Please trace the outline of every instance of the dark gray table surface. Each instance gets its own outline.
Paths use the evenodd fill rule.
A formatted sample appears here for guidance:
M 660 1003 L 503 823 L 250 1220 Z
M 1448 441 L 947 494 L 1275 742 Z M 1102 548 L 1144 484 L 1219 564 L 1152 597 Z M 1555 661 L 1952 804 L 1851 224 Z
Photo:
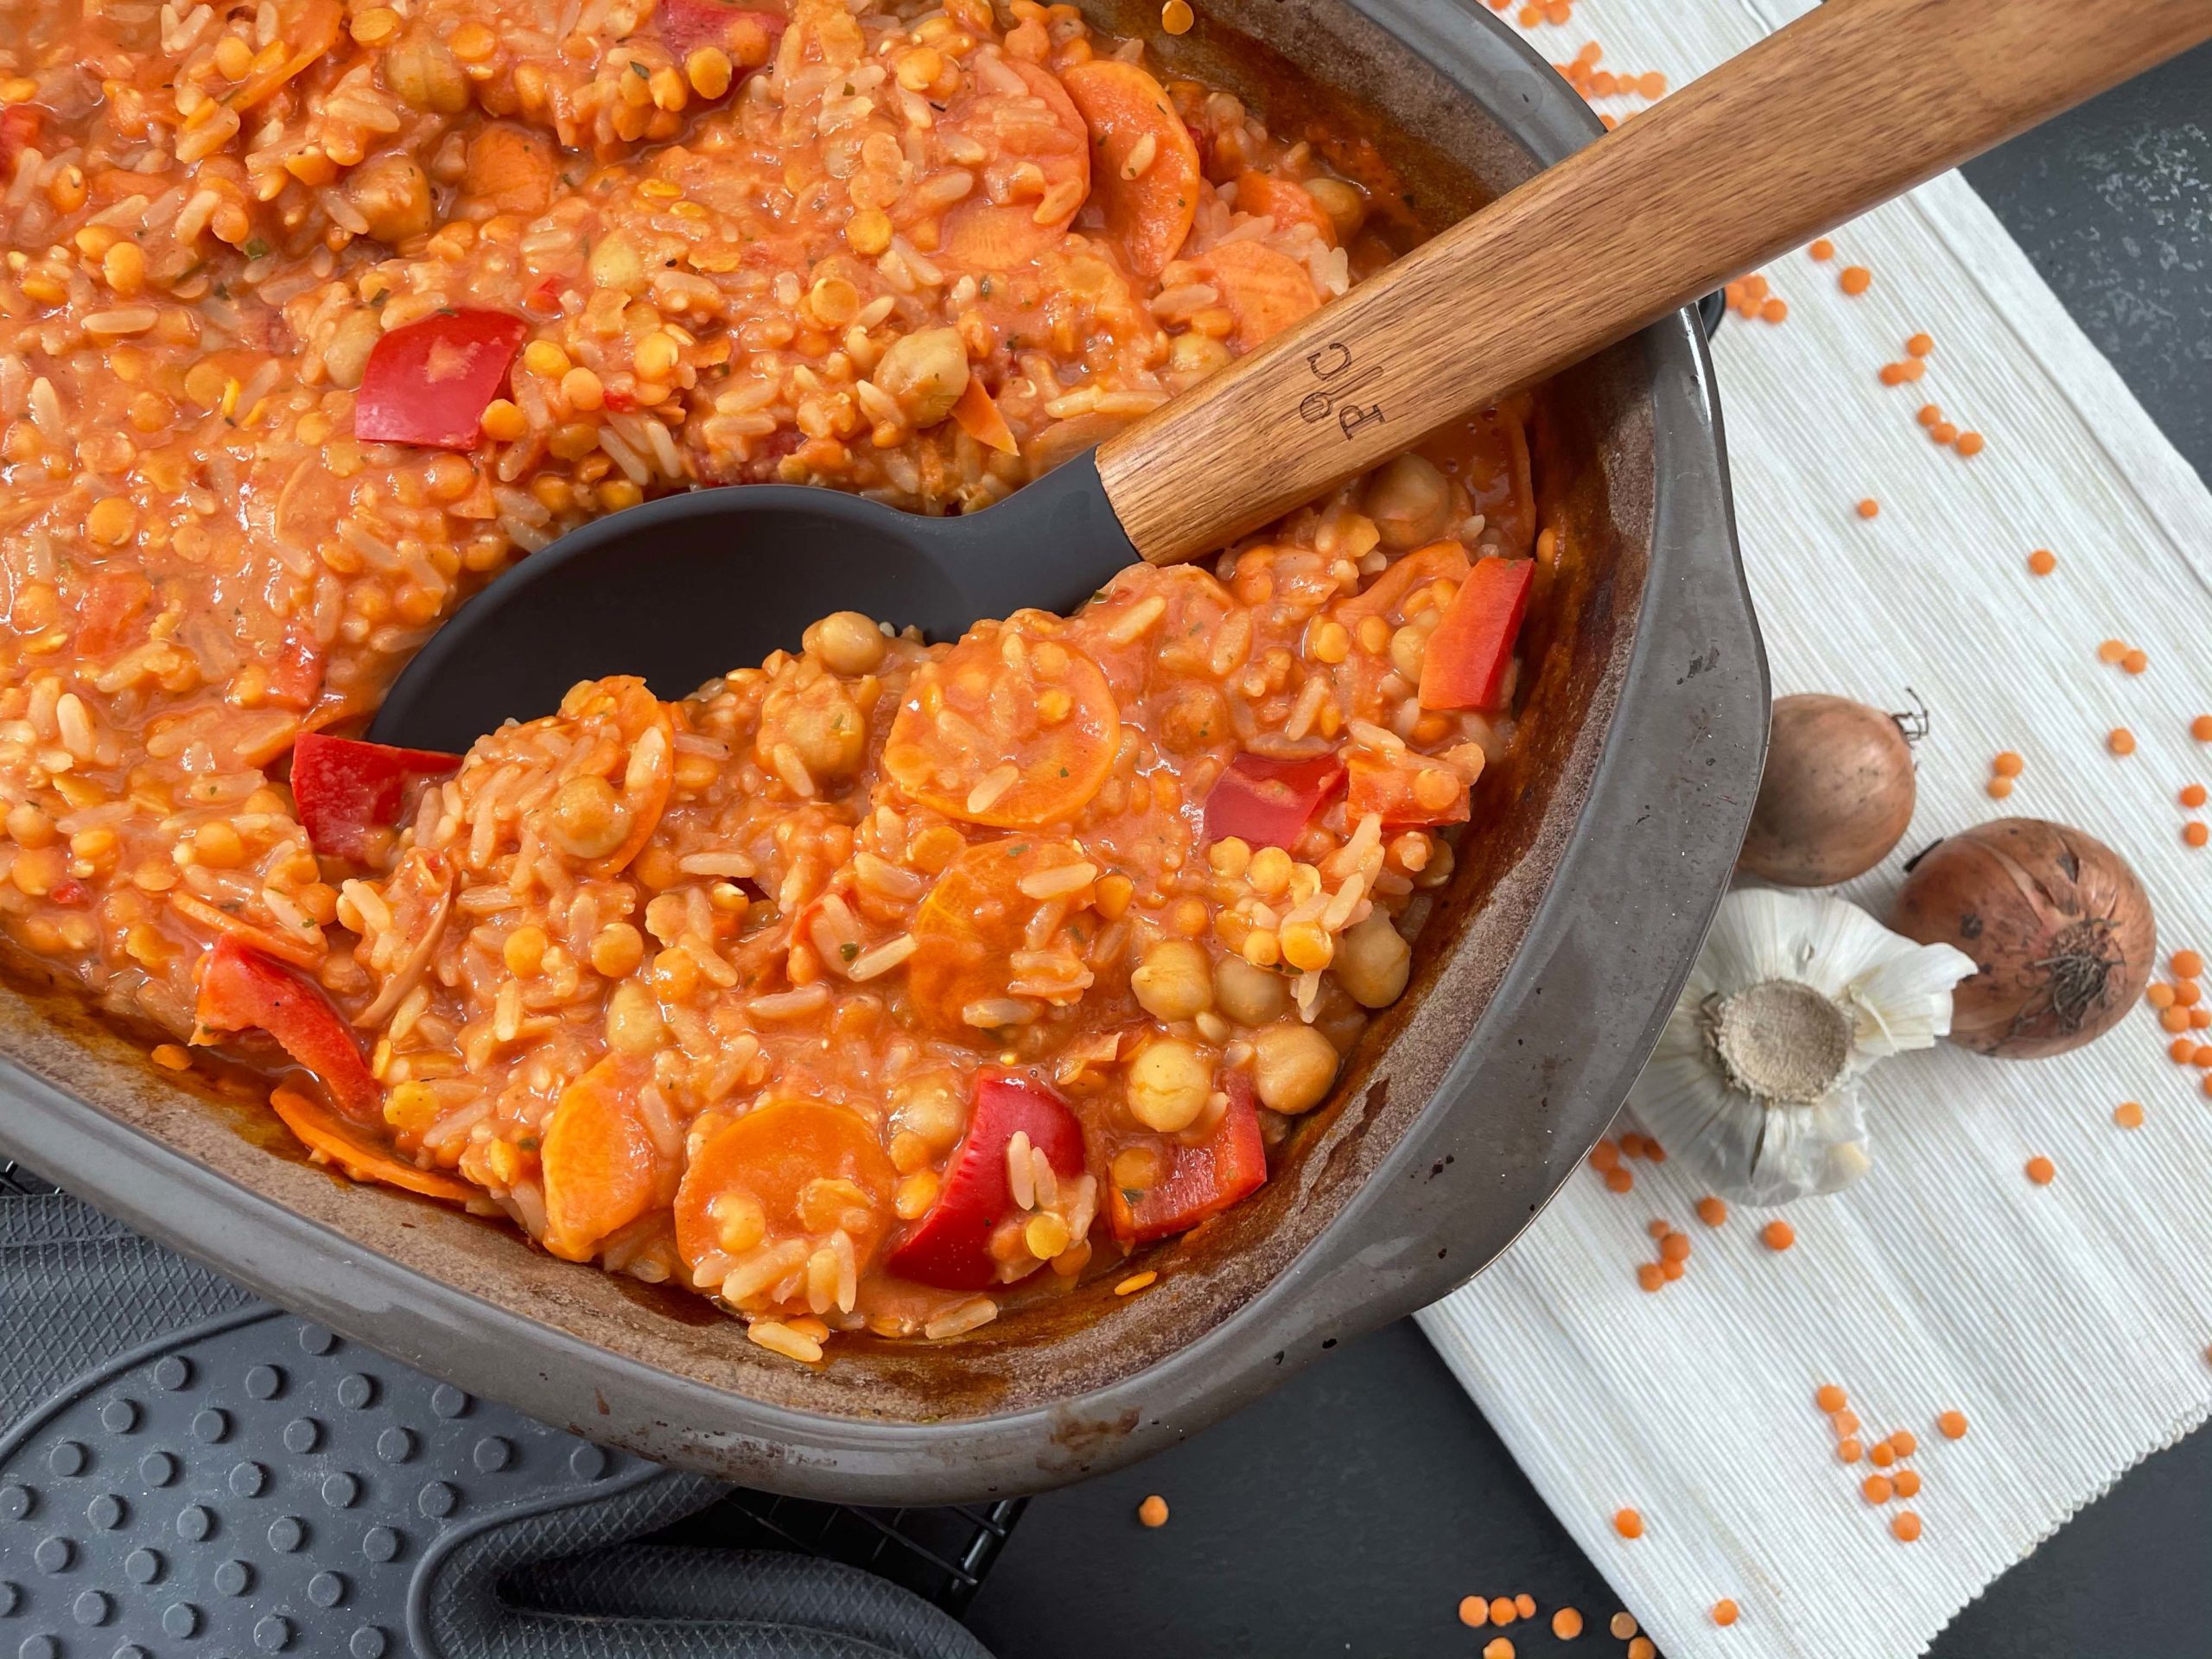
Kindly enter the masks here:
M 1140 1468 L 1036 1500 L 974 1607 L 969 1620 L 1003 1659 L 1260 1655 L 1268 1659 L 1476 1654 L 1484 1639 L 1455 1623 L 1461 1595 L 1521 1592 L 1584 1611 L 1592 1633 L 1573 1646 L 1554 1642 L 1544 1624 L 1513 1627 L 1522 1656 L 1622 1651 L 1603 1630 L 1618 1605 L 1414 1327 L 1401 1323 L 1332 1357 L 1256 1406 Z M 2185 456 L 2212 478 L 2212 48 L 2205 48 L 2024 137 L 1968 168 L 1968 176 Z M 2201 1433 L 2139 1468 L 1964 1613 L 1932 1649 L 1936 1659 L 2200 1659 L 2212 1654 L 2212 1433 Z M 1168 1526 L 1146 1532 L 1133 1517 L 1141 1497 L 1156 1491 L 1172 1505 Z M 1745 1659 L 1767 1652 L 1753 1629 L 1739 1626 Z

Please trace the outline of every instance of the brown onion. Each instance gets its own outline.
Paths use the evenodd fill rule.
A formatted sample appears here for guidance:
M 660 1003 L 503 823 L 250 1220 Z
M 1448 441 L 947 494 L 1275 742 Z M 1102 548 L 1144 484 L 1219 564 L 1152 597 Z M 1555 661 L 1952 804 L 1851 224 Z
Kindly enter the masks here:
M 1989 822 L 1932 845 L 1912 861 L 1890 926 L 1916 942 L 1951 944 L 1973 957 L 1980 971 L 1955 988 L 1951 1041 L 1997 1058 L 2039 1058 L 2065 1052 L 2093 1039 L 2113 1026 L 2145 991 L 2156 959 L 2155 924 L 2150 903 L 2137 877 L 2120 855 L 2083 832 L 2037 819 L 2009 818 Z
M 1851 879 L 1874 867 L 1897 845 L 1910 823 L 1915 800 L 1913 755 L 1904 718 L 1831 695 L 1789 696 L 1774 702 L 1766 767 L 1738 862 L 1741 868 L 1764 880 L 1791 887 L 1826 887 Z

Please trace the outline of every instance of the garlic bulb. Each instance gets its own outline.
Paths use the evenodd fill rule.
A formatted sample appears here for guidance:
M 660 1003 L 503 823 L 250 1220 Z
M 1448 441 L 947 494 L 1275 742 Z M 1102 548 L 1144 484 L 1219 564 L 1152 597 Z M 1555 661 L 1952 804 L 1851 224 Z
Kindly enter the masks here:
M 1629 1097 L 1637 1117 L 1672 1157 L 1687 1160 L 1725 1197 L 1764 1205 L 1841 1189 L 1872 1166 L 1858 1081 L 1878 1058 L 1930 1046 L 1949 1028 L 1953 986 L 1977 971 L 1973 959 L 1948 944 L 1922 946 L 1885 930 L 1857 907 L 1831 896 L 1746 889 L 1728 894 L 1650 1061 Z

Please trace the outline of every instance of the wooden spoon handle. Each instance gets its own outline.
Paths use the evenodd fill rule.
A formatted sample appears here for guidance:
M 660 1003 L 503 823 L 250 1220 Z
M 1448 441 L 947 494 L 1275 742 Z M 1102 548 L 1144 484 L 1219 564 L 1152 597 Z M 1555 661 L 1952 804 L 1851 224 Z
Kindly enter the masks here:
M 1174 563 L 1212 550 L 1406 448 L 1440 424 L 1558 371 L 1781 252 L 2212 35 L 2212 0 L 1831 0 L 1410 253 L 1301 323 L 1103 445 L 1096 460 L 1107 493 L 1134 545 L 1153 563 Z

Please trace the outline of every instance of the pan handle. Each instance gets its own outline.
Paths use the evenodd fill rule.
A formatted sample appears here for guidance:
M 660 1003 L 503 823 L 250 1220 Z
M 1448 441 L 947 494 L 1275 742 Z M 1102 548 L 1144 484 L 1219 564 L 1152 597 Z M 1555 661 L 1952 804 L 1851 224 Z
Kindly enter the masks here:
M 660 1471 L 623 1494 L 579 1503 L 571 1498 L 493 1516 L 488 1525 L 442 1541 L 417 1573 L 410 1597 L 410 1627 L 416 1649 L 436 1659 L 991 1659 L 984 1647 L 950 1616 L 893 1582 L 841 1563 L 770 1550 L 723 1551 L 620 1542 L 693 1510 L 719 1488 L 700 1478 Z

